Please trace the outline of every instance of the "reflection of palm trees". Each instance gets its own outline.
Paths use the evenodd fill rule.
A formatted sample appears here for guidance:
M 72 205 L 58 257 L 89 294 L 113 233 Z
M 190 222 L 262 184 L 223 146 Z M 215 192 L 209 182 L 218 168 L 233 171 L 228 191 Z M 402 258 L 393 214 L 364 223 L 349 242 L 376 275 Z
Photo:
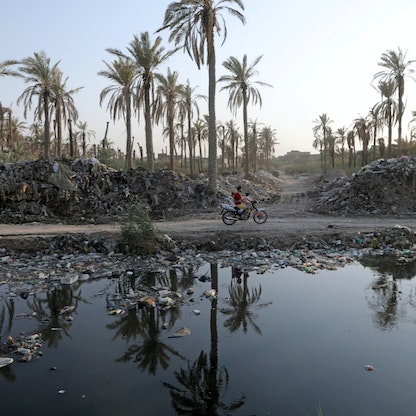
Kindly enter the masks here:
M 229 414 L 244 405 L 245 401 L 245 395 L 229 404 L 222 400 L 228 389 L 229 377 L 227 370 L 223 366 L 219 371 L 217 368 L 213 369 L 213 364 L 209 362 L 208 355 L 202 350 L 197 360 L 187 369 L 181 369 L 175 372 L 175 376 L 180 386 L 176 387 L 168 383 L 163 385 L 169 388 L 173 406 L 178 415 L 213 416 L 221 414 Z
M 229 328 L 231 332 L 235 332 L 242 326 L 245 334 L 248 330 L 249 325 L 251 325 L 257 333 L 261 334 L 261 330 L 254 321 L 256 316 L 250 309 L 251 306 L 258 303 L 261 297 L 262 292 L 261 287 L 257 288 L 252 288 L 251 293 L 248 288 L 248 279 L 249 275 L 246 271 L 243 275 L 242 286 L 237 279 L 237 282 L 233 279 L 229 288 L 229 296 L 228 303 L 230 307 L 221 309 L 221 312 L 230 317 L 225 321 L 224 325 Z M 238 273 L 234 269 L 233 276 L 238 278 Z M 271 302 L 257 306 L 261 307 L 269 305 Z
M 158 340 L 161 332 L 160 327 L 161 320 L 157 309 L 151 308 L 149 309 L 143 309 L 139 311 L 140 318 L 135 311 L 130 311 L 126 316 L 122 316 L 119 320 L 107 326 L 108 329 L 118 329 L 114 338 L 121 336 L 127 340 L 134 339 L 139 336 L 143 337 L 143 344 L 138 344 L 130 345 L 127 350 L 117 361 L 120 362 L 127 362 L 132 361 L 138 364 L 138 368 L 151 374 L 155 375 L 159 365 L 164 369 L 168 368 L 170 357 L 174 355 L 182 358 L 178 352 L 171 347 Z
M 70 336 L 68 331 L 72 325 L 72 321 L 68 320 L 66 315 L 59 312 L 66 306 L 76 306 L 72 312 L 75 313 L 79 302 L 82 301 L 86 302 L 86 300 L 82 299 L 80 290 L 75 292 L 73 287 L 66 287 L 64 288 L 55 288 L 51 291 L 46 292 L 46 298 L 38 297 L 38 295 L 34 295 L 32 299 L 27 301 L 28 307 L 35 312 L 36 317 L 40 322 L 42 326 L 41 332 L 42 338 L 49 347 L 57 347 L 64 334 L 69 337 Z M 45 322 L 47 322 L 46 328 L 45 326 Z
M 5 301 L 0 312 L 0 339 L 3 334 L 9 334 L 11 333 L 11 329 L 13 325 L 13 321 L 15 312 L 15 304 L 13 299 L 10 299 Z M 7 325 L 6 322 L 6 310 L 7 312 Z
M 173 406 L 178 415 L 213 416 L 221 414 L 229 414 L 244 405 L 245 401 L 245 395 L 229 404 L 222 400 L 228 390 L 229 380 L 228 370 L 224 367 L 218 370 L 218 341 L 217 318 L 216 314 L 217 308 L 217 299 L 215 296 L 211 301 L 210 325 L 211 341 L 211 350 L 209 356 L 202 350 L 197 360 L 190 366 L 186 369 L 181 368 L 179 371 L 175 371 L 175 376 L 180 386 L 177 387 L 169 383 L 164 383 L 165 387 L 169 388 Z M 218 264 L 211 264 L 211 288 L 218 292 Z
M 373 296 L 368 298 L 369 307 L 374 310 L 374 321 L 377 326 L 382 329 L 390 329 L 396 326 L 398 322 L 398 299 L 397 301 L 398 290 L 396 280 L 386 282 L 386 280 L 381 278 L 377 285 L 373 285 L 374 290 L 373 292 Z

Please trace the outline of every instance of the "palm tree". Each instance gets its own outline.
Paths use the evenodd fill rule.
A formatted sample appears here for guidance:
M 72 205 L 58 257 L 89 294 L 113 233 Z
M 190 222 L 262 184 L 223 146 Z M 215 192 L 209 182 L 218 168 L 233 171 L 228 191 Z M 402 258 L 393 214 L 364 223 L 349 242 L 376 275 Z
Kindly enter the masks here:
M 269 170 L 269 162 L 271 155 L 275 153 L 275 146 L 279 144 L 276 137 L 276 130 L 269 126 L 265 126 L 260 132 L 261 145 L 263 152 L 265 156 L 266 164 L 266 170 Z
M 378 113 L 388 126 L 388 139 L 387 156 L 391 158 L 392 152 L 392 129 L 396 119 L 396 115 L 398 112 L 398 108 L 397 104 L 393 98 L 394 93 L 396 89 L 396 83 L 392 80 L 388 80 L 386 81 L 380 81 L 378 85 L 378 90 L 381 94 L 381 102 L 375 105 L 374 110 Z
M 368 122 L 365 117 L 359 116 L 358 118 L 354 120 L 354 123 L 353 128 L 356 132 L 358 137 L 362 142 L 363 151 L 362 152 L 362 166 L 364 166 L 369 163 L 368 162 L 368 145 L 370 140 L 370 136 Z
M 373 160 L 377 159 L 376 158 L 376 153 L 377 137 L 379 129 L 381 129 L 383 125 L 383 120 L 380 113 L 380 108 L 378 108 L 376 104 L 375 107 L 374 105 L 370 110 L 368 116 L 367 115 L 369 129 L 372 129 L 373 139 Z
M 333 122 L 326 113 L 323 113 L 319 118 L 313 121 L 316 124 L 313 128 L 313 132 L 317 141 L 319 136 L 320 139 L 322 139 L 323 155 L 323 166 L 324 174 L 326 170 L 327 144 L 328 146 L 327 140 L 329 125 Z
M 203 170 L 203 166 L 202 163 L 203 159 L 202 146 L 202 141 L 206 139 L 208 134 L 207 121 L 205 120 L 199 119 L 194 122 L 193 123 L 193 128 L 194 136 L 196 136 L 196 139 L 198 143 L 199 151 L 199 170 L 200 174 Z
M 265 86 L 271 85 L 258 81 L 253 82 L 252 79 L 258 72 L 253 68 L 261 61 L 262 56 L 257 57 L 251 65 L 248 64 L 246 55 L 244 55 L 241 63 L 236 57 L 231 57 L 222 64 L 231 74 L 223 76 L 218 80 L 227 84 L 221 90 L 228 90 L 229 94 L 228 107 L 236 114 L 237 109 L 242 106 L 243 110 L 244 146 L 245 144 L 245 172 L 247 176 L 249 171 L 248 136 L 248 120 L 247 111 L 248 103 L 252 101 L 254 105 L 258 102 L 261 108 L 262 103 L 262 99 L 256 85 Z
M 242 0 L 221 0 L 215 4 L 213 0 L 182 0 L 170 3 L 165 13 L 163 26 L 158 31 L 167 29 L 171 31 L 168 41 L 174 41 L 176 46 L 182 46 L 196 63 L 199 69 L 207 60 L 208 70 L 208 91 L 209 122 L 208 135 L 209 148 L 208 169 L 208 189 L 213 198 L 216 194 L 217 182 L 217 149 L 215 99 L 216 93 L 216 65 L 215 42 L 215 33 L 223 38 L 224 44 L 227 34 L 225 20 L 221 13 L 225 11 L 236 17 L 244 24 L 245 19 L 241 12 L 231 6 L 235 4 L 243 11 L 244 7 Z
M 35 111 L 40 122 L 43 117 L 44 125 L 44 157 L 48 159 L 50 152 L 50 104 L 53 93 L 52 88 L 55 72 L 58 67 L 59 61 L 51 66 L 50 58 L 46 56 L 45 51 L 34 53 L 34 57 L 27 57 L 20 62 L 19 72 L 22 73 L 26 83 L 31 83 L 18 98 L 17 103 L 23 101 L 24 105 L 24 117 L 31 108 L 33 98 L 37 96 L 38 101 Z
M 239 142 L 241 135 L 239 131 L 237 126 L 235 125 L 234 120 L 230 119 L 226 124 L 226 136 L 230 145 L 230 149 L 231 153 L 228 159 L 231 160 L 231 163 L 233 170 L 236 170 L 238 166 L 238 150 Z
M 195 114 L 198 120 L 199 114 L 198 99 L 206 99 L 206 96 L 198 94 L 194 94 L 195 89 L 190 86 L 189 80 L 187 80 L 187 84 L 184 86 L 183 93 L 184 109 L 186 114 L 187 124 L 187 129 L 189 154 L 190 166 L 190 174 L 192 177 L 193 173 L 193 151 L 194 147 L 192 131 L 192 119 Z
M 157 94 L 155 102 L 155 117 L 157 124 L 161 118 L 164 117 L 166 122 L 169 133 L 170 157 L 170 169 L 174 171 L 174 158 L 175 150 L 174 137 L 175 139 L 174 122 L 175 118 L 178 112 L 177 104 L 183 94 L 184 85 L 178 83 L 178 72 L 174 71 L 172 72 L 170 68 L 168 68 L 168 72 L 166 77 L 160 74 L 155 75 L 158 81 Z
M 87 142 L 91 137 L 95 137 L 95 133 L 96 134 L 94 130 L 90 130 L 89 131 L 87 122 L 83 122 L 79 121 L 76 125 L 78 131 L 75 136 L 81 136 L 82 155 L 85 156 L 87 152 L 86 150 L 87 146 Z
M 337 143 L 341 146 L 339 150 L 340 150 L 341 158 L 341 166 L 343 170 L 344 168 L 344 164 L 345 144 L 347 131 L 346 127 L 340 127 L 342 128 L 338 128 L 336 132 Z
M 56 69 L 53 74 L 53 82 L 51 88 L 52 92 L 51 103 L 54 108 L 54 113 L 55 117 L 54 124 L 56 128 L 57 147 L 56 152 L 58 156 L 61 156 L 62 138 L 62 124 L 65 125 L 70 120 L 76 121 L 78 117 L 78 113 L 72 96 L 84 87 L 80 87 L 67 91 L 66 86 L 68 78 L 62 81 L 62 71 L 57 68 Z M 70 143 L 70 156 L 74 158 L 75 154 L 73 143 Z
M 100 106 L 109 95 L 109 100 L 107 105 L 107 109 L 110 113 L 114 121 L 118 118 L 123 117 L 125 121 L 127 134 L 126 147 L 126 166 L 129 170 L 132 166 L 132 141 L 131 124 L 132 106 L 135 99 L 134 82 L 137 75 L 137 68 L 131 60 L 124 58 L 119 58 L 110 64 L 103 61 L 107 68 L 106 70 L 99 71 L 98 75 L 105 77 L 113 83 L 100 92 Z
M 349 150 L 349 167 L 356 166 L 356 162 L 355 143 L 355 134 L 354 130 L 350 130 L 347 134 L 347 143 Z
M 137 88 L 137 100 L 135 104 L 138 109 L 142 108 L 145 120 L 145 127 L 147 166 L 148 170 L 154 172 L 154 155 L 153 142 L 152 119 L 152 108 L 155 85 L 154 81 L 156 72 L 159 66 L 167 60 L 175 51 L 171 51 L 165 52 L 165 48 L 161 46 L 162 41 L 162 37 L 157 37 L 153 44 L 152 43 L 148 32 L 142 32 L 140 36 L 135 35 L 127 48 L 130 57 L 134 62 L 138 69 Z M 116 49 L 108 49 L 108 51 L 119 56 L 128 57 L 127 55 Z
M 409 67 L 416 61 L 412 60 L 406 61 L 406 53 L 403 53 L 399 47 L 397 51 L 392 50 L 388 50 L 381 55 L 381 61 L 378 65 L 385 69 L 374 75 L 374 79 L 379 79 L 382 81 L 393 81 L 397 89 L 398 101 L 397 122 L 398 120 L 398 139 L 399 147 L 402 137 L 402 120 L 404 109 L 403 99 L 405 87 L 405 78 L 408 76 L 412 78 L 411 74 L 415 71 Z

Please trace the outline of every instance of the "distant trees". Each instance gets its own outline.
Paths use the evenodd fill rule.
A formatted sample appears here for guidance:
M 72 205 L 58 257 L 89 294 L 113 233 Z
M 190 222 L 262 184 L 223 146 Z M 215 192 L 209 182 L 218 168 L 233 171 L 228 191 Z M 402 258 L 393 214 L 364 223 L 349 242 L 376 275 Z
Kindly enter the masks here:
M 244 145 L 245 143 L 245 173 L 248 174 L 249 170 L 249 149 L 248 126 L 248 105 L 250 101 L 254 104 L 259 103 L 261 108 L 262 102 L 261 94 L 255 86 L 271 86 L 261 81 L 253 81 L 253 77 L 257 74 L 255 67 L 261 60 L 262 56 L 257 57 L 252 64 L 248 64 L 247 56 L 244 54 L 242 61 L 232 56 L 225 61 L 223 65 L 230 73 L 223 76 L 217 81 L 226 84 L 220 89 L 229 91 L 228 107 L 236 113 L 237 108 L 242 107 L 243 111 Z

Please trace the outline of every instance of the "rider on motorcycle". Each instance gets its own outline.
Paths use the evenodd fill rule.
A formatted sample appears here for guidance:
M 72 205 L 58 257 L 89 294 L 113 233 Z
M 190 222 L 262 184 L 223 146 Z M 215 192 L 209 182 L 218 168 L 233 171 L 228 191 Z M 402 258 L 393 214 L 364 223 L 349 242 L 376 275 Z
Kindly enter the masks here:
M 238 210 L 238 214 L 242 216 L 246 211 L 247 207 L 248 206 L 244 203 L 243 198 L 241 193 L 242 187 L 240 186 L 237 187 L 237 193 L 236 191 L 233 195 L 235 204 Z

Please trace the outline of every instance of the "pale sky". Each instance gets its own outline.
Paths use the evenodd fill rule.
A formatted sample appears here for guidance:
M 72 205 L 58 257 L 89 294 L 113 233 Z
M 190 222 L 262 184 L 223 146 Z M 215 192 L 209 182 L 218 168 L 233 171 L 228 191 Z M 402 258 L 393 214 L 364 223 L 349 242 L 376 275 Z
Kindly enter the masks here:
M 258 86 L 264 106 L 249 106 L 248 118 L 275 129 L 278 141 L 277 154 L 282 155 L 291 150 L 315 152 L 312 146 L 314 121 L 325 112 L 333 121 L 331 128 L 349 127 L 354 119 L 368 114 L 370 108 L 379 101 L 379 96 L 371 85 L 374 74 L 383 69 L 378 64 L 383 53 L 401 48 L 408 60 L 416 59 L 416 0 L 244 0 L 246 25 L 226 13 L 228 35 L 223 47 L 217 40 L 217 79 L 227 73 L 222 63 L 232 55 L 241 60 L 246 53 L 249 64 L 259 56 L 264 56 L 256 67 L 258 74 L 253 80 L 272 84 L 273 88 Z M 125 51 L 133 36 L 148 31 L 153 42 L 157 35 L 153 33 L 162 26 L 165 11 L 171 0 L 77 0 L 67 1 L 37 0 L 16 0 L 2 3 L 0 62 L 11 59 L 20 60 L 44 49 L 54 65 L 58 60 L 69 89 L 85 86 L 73 97 L 79 112 L 79 121 L 88 122 L 88 129 L 96 131 L 96 139 L 91 143 L 99 143 L 104 136 L 106 122 L 110 121 L 108 136 L 115 145 L 125 151 L 125 126 L 123 120 L 113 123 L 106 109 L 106 103 L 100 108 L 98 95 L 110 82 L 96 74 L 105 68 L 103 61 L 111 62 L 113 58 L 105 49 L 117 48 Z M 208 95 L 208 73 L 206 65 L 199 70 L 187 54 L 180 51 L 158 70 L 166 75 L 168 66 L 179 73 L 180 82 L 185 83 L 189 80 L 196 93 Z M 23 105 L 16 106 L 16 100 L 27 86 L 23 80 L 1 77 L 0 82 L 0 103 L 11 108 L 23 121 Z M 416 82 L 408 78 L 405 87 L 406 110 L 403 122 L 404 136 L 408 136 L 408 125 L 412 111 L 416 110 Z M 220 92 L 220 84 L 217 89 L 217 123 L 230 121 L 234 115 L 227 109 L 227 92 Z M 138 143 L 145 148 L 144 121 L 142 116 L 140 126 L 136 120 L 132 123 L 136 152 Z M 169 145 L 156 128 L 154 135 L 155 152 L 159 153 Z M 166 49 L 174 48 L 168 41 L 168 30 L 158 34 L 163 37 Z M 207 114 L 207 105 L 200 101 L 201 114 Z M 236 121 L 243 132 L 241 118 L 238 114 Z M 31 117 L 26 121 L 28 126 L 34 122 Z

